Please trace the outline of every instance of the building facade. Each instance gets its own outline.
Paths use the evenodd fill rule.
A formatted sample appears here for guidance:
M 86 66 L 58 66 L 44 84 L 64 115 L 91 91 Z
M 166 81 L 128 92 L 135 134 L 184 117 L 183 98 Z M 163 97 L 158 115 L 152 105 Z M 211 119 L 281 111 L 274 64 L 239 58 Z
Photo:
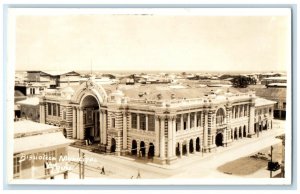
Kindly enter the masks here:
M 99 144 L 99 149 L 106 152 L 113 152 L 117 155 L 136 155 L 142 157 L 153 158 L 154 162 L 162 164 L 171 164 L 183 155 L 188 155 L 197 152 L 209 152 L 219 146 L 227 146 L 240 139 L 254 136 L 260 130 L 272 129 L 272 123 L 274 102 L 256 97 L 254 93 L 238 94 L 234 94 L 227 91 L 222 94 L 211 92 L 207 95 L 200 98 L 176 98 L 176 93 L 163 92 L 156 95 L 154 99 L 128 97 L 118 87 L 114 90 L 105 90 L 102 86 L 97 84 L 92 80 L 88 80 L 75 89 L 71 87 L 67 87 L 55 93 L 46 93 L 40 100 L 40 122 L 57 125 L 65 128 L 67 137 L 79 141 L 90 140 Z M 261 109 L 266 110 L 269 114 L 259 115 L 257 111 Z
M 60 158 L 67 157 L 68 153 L 67 149 L 69 144 L 73 143 L 73 140 L 67 139 L 63 136 L 62 129 L 59 127 L 38 123 L 31 121 L 27 120 L 23 120 L 14 122 L 14 136 L 13 159 L 13 179 L 45 179 L 52 178 L 52 179 L 56 176 L 64 174 L 64 178 L 67 178 L 69 169 L 67 161 Z M 54 139 L 56 141 L 48 141 Z

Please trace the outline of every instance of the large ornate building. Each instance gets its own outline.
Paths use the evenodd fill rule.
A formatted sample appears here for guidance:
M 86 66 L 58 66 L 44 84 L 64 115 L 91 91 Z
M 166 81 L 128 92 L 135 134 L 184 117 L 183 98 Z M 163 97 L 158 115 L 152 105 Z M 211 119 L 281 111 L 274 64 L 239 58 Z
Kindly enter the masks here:
M 40 122 L 61 126 L 65 128 L 67 137 L 81 141 L 88 139 L 99 144 L 99 148 L 106 152 L 115 152 L 116 155 L 127 154 L 153 158 L 155 163 L 169 164 L 182 156 L 197 152 L 209 152 L 219 146 L 227 146 L 239 139 L 251 137 L 260 131 L 272 128 L 273 111 L 275 102 L 256 97 L 254 93 L 238 93 L 227 90 L 229 89 L 213 91 L 207 88 L 190 88 L 172 87 L 166 84 L 157 86 L 141 85 L 100 86 L 95 80 L 91 79 L 76 87 L 71 86 L 55 91 L 44 93 L 40 101 Z

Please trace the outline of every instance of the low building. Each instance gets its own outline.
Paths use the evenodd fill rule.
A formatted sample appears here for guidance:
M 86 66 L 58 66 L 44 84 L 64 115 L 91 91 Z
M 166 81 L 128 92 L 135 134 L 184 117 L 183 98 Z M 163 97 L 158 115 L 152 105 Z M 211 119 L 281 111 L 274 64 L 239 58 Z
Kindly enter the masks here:
M 274 118 L 279 119 L 286 119 L 286 95 L 287 89 L 283 87 L 284 88 L 280 88 L 276 87 L 276 88 L 271 87 L 269 88 L 255 88 L 256 95 L 263 98 L 276 102 L 274 108 Z
M 74 141 L 65 138 L 61 128 L 50 125 L 43 124 L 30 121 L 26 120 L 14 122 L 14 131 L 13 154 L 13 179 L 42 179 L 53 178 L 58 175 L 63 174 L 65 178 L 67 178 L 69 169 L 67 161 L 60 158 L 68 155 L 67 148 L 68 145 Z
M 37 97 L 28 97 L 27 99 L 20 101 L 19 101 L 15 104 L 19 107 L 20 113 L 20 114 L 19 118 L 24 119 L 30 120 L 35 122 L 39 122 L 40 118 L 39 103 L 39 98 Z
M 273 111 L 275 102 L 257 97 L 254 92 L 246 93 L 241 93 L 234 89 L 228 89 L 213 91 L 209 88 L 195 88 L 191 87 L 181 88 L 171 88 L 168 84 L 146 85 L 139 85 L 101 86 L 91 79 L 76 88 L 68 87 L 54 95 L 47 94 L 40 100 L 40 122 L 49 124 L 55 122 L 66 128 L 67 137 L 80 141 L 89 140 L 99 145 L 99 149 L 106 152 L 113 152 L 117 155 L 133 155 L 152 158 L 154 162 L 162 164 L 171 164 L 183 155 L 187 155 L 197 152 L 210 152 L 219 146 L 228 146 L 238 140 L 253 136 L 260 131 L 256 124 L 264 126 L 262 129 L 268 130 L 272 128 L 273 114 L 264 114 L 262 119 L 262 113 L 256 118 L 255 111 L 261 110 Z M 60 113 L 56 112 L 59 105 Z

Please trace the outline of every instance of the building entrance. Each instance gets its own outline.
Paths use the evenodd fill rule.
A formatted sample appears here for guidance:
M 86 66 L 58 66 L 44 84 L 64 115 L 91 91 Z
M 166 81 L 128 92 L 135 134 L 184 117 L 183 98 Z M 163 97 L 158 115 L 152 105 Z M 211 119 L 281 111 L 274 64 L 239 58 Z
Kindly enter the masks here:
M 215 139 L 216 143 L 215 141 L 216 145 L 217 146 L 223 146 L 223 134 L 222 133 L 218 133 L 216 137 L 216 141 Z

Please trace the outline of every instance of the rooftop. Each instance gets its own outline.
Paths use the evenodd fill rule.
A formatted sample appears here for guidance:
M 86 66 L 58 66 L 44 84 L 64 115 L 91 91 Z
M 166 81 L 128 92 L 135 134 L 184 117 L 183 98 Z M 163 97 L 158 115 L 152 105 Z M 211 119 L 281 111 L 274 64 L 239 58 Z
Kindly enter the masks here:
M 256 98 L 255 101 L 255 107 L 257 107 L 267 105 L 272 105 L 277 103 L 274 101 L 269 100 L 262 98 Z
M 27 99 L 23 100 L 17 102 L 17 104 L 24 105 L 30 105 L 35 106 L 39 105 L 39 98 L 37 97 L 28 97 Z
M 19 138 L 14 139 L 14 153 L 18 153 L 36 150 L 47 148 L 51 148 L 58 147 L 66 146 L 71 143 L 73 143 L 73 140 L 67 139 L 63 136 L 62 132 L 57 132 L 55 133 L 50 133 L 32 136 L 30 136 Z
M 56 126 L 49 125 L 35 122 L 27 120 L 21 120 L 23 121 L 18 121 L 14 122 L 14 132 L 15 136 L 21 135 L 23 134 L 27 134 L 27 135 L 31 133 L 32 134 L 36 133 L 40 133 L 49 131 L 54 130 L 59 130 L 60 128 Z

